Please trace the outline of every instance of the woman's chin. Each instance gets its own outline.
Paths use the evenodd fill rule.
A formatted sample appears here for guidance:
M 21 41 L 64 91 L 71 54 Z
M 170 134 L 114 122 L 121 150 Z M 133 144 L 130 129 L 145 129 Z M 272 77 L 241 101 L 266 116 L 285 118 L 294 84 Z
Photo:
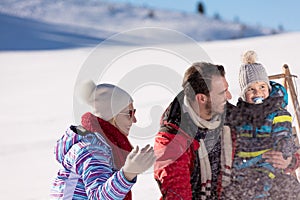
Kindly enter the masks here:
M 130 135 L 129 134 L 129 129 L 127 130 L 122 130 L 121 132 L 126 136 Z

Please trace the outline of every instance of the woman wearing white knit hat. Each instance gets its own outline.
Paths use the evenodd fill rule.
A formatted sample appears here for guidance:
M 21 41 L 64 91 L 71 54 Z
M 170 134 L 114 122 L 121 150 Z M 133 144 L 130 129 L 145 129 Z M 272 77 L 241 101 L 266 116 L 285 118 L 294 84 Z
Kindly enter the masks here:
M 71 126 L 57 143 L 55 151 L 57 161 L 62 165 L 52 186 L 51 193 L 51 199 L 123 199 L 132 200 L 131 188 L 136 181 L 136 176 L 142 173 L 152 166 L 155 160 L 154 149 L 148 145 L 140 150 L 138 146 L 133 149 L 127 137 L 131 127 L 136 121 L 132 97 L 125 91 L 119 87 L 111 84 L 101 84 L 97 85 L 92 81 L 80 83 L 77 92 L 82 101 L 92 107 L 92 112 L 85 113 L 82 117 L 81 126 Z

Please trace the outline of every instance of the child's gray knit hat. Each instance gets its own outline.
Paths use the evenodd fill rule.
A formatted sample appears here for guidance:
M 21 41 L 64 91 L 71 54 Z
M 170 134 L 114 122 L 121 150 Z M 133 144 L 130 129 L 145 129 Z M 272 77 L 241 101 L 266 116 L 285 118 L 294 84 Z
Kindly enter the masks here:
M 259 63 L 256 62 L 257 58 L 257 54 L 253 51 L 248 51 L 243 54 L 243 55 L 242 59 L 243 63 L 240 68 L 239 75 L 239 81 L 241 92 L 241 96 L 244 101 L 245 99 L 245 94 L 249 85 L 256 82 L 265 82 L 267 83 L 270 90 L 271 90 L 271 86 L 270 85 L 268 76 L 266 71 L 263 65 Z

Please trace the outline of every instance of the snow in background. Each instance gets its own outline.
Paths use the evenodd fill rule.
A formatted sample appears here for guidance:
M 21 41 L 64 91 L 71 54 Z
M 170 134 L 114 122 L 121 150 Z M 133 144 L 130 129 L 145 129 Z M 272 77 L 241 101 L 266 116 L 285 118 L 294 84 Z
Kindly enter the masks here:
M 240 56 L 246 50 L 253 49 L 258 53 L 259 61 L 264 64 L 269 74 L 276 74 L 281 73 L 283 64 L 288 64 L 293 74 L 300 75 L 299 60 L 299 51 L 300 33 L 290 33 L 231 40 L 220 40 L 233 38 L 239 31 L 239 25 L 221 22 L 194 15 L 185 15 L 181 13 L 159 11 L 155 11 L 157 17 L 151 20 L 147 17 L 141 22 L 142 16 L 147 16 L 148 8 L 137 8 L 124 4 L 112 4 L 115 10 L 113 15 L 107 8 L 109 4 L 100 1 L 73 1 L 49 1 L 31 0 L 27 1 L 7 0 L 2 0 L 0 4 L 0 50 L 0 76 L 0 89 L 1 93 L 0 104 L 0 124 L 1 128 L 0 153 L 0 175 L 2 179 L 0 190 L 0 199 L 14 199 L 35 200 L 48 199 L 51 182 L 55 176 L 59 167 L 54 158 L 53 147 L 56 141 L 70 124 L 74 124 L 73 92 L 76 79 L 83 65 L 91 54 L 95 45 L 115 33 L 143 26 L 159 26 L 183 32 L 197 41 L 214 63 L 221 64 L 225 66 L 231 91 L 234 97 L 231 102 L 235 103 L 239 94 L 238 77 L 238 70 L 241 63 Z M 134 97 L 136 103 L 138 122 L 132 129 L 132 135 L 140 129 L 149 131 L 147 136 L 140 141 L 131 135 L 130 139 L 134 145 L 140 142 L 153 143 L 155 132 L 158 128 L 158 117 L 175 94 L 155 85 L 148 90 L 154 93 L 137 93 Z M 152 170 L 139 176 L 137 184 L 133 188 L 133 199 L 158 199 L 160 195 L 157 185 L 154 180 Z M 177 44 L 165 44 L 166 48 L 180 48 L 197 57 L 197 52 L 192 51 L 193 43 L 179 43 Z M 125 44 L 115 41 L 112 46 L 102 49 L 113 56 L 114 49 L 124 48 Z M 170 64 L 174 64 L 174 70 L 182 74 L 188 66 L 178 64 L 177 60 L 169 60 Z M 141 43 L 146 37 L 136 37 L 135 43 L 129 45 Z M 204 22 L 202 28 L 196 23 L 195 18 Z M 143 62 L 139 56 L 134 62 Z M 255 30 L 260 31 L 260 35 L 264 35 L 265 31 Z M 298 78 L 295 85 L 300 85 Z M 98 8 L 99 2 L 104 4 Z M 159 35 L 149 37 L 159 38 Z M 106 79 L 116 79 L 112 76 Z M 130 69 L 124 66 L 123 70 Z M 164 62 L 163 56 L 160 62 Z
M 252 26 L 248 26 L 244 24 L 217 20 L 196 14 L 191 14 L 161 10 L 155 10 L 145 7 L 135 7 L 129 4 L 123 3 L 112 3 L 107 1 L 97 0 L 67 0 L 63 1 L 57 0 L 28 0 L 24 1 L 18 0 L 1 0 L 0 5 L 0 19 L 1 27 L 0 50 L 26 50 L 68 48 L 97 44 L 113 34 L 138 27 L 160 27 L 172 29 L 180 31 L 198 41 L 205 41 L 225 39 L 231 39 L 254 36 L 266 35 L 276 33 L 276 30 L 269 29 Z M 14 42 L 10 43 L 12 37 Z

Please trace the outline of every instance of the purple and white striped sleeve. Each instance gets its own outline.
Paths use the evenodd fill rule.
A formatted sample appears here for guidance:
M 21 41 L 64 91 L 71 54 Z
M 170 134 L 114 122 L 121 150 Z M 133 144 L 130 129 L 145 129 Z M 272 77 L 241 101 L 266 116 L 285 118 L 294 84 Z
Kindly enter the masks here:
M 99 148 L 99 146 L 93 148 L 89 147 L 83 148 L 78 152 L 76 160 L 76 169 L 77 173 L 81 175 L 86 188 L 86 191 L 89 199 L 113 199 L 111 200 L 123 199 L 130 190 L 136 181 L 136 179 L 131 182 L 126 179 L 122 170 L 118 171 L 114 171 L 113 169 L 112 154 L 109 148 Z

